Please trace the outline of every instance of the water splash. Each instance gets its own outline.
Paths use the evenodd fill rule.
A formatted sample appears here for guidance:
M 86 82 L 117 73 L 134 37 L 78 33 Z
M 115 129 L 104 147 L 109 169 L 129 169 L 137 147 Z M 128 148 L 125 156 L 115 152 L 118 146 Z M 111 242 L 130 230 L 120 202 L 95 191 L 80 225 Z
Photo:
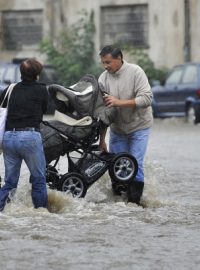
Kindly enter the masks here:
M 107 172 L 101 178 L 88 189 L 87 193 L 85 198 L 77 199 L 73 198 L 70 194 L 66 194 L 62 192 L 56 190 L 52 190 L 48 189 L 48 208 L 49 213 L 62 214 L 73 212 L 80 213 L 84 209 L 90 213 L 89 209 L 98 207 L 98 205 L 106 204 L 113 207 L 113 204 L 123 207 L 128 205 L 128 207 L 137 207 L 136 205 L 131 203 L 127 204 L 127 198 L 126 194 L 122 194 L 122 196 L 113 195 L 110 178 Z M 153 207 L 157 208 L 162 206 L 166 204 L 161 196 L 162 194 L 162 185 L 166 177 L 166 173 L 164 169 L 160 166 L 158 162 L 154 161 L 149 161 L 147 160 L 145 164 L 145 185 L 143 195 L 141 199 L 141 203 L 143 207 Z M 31 195 L 31 186 L 28 181 L 22 181 L 18 188 L 14 197 L 12 198 L 11 203 L 6 205 L 6 212 L 11 214 L 14 212 L 25 212 L 23 213 L 35 211 L 33 205 Z
M 49 189 L 48 196 L 48 206 L 47 208 L 50 213 L 57 213 L 59 214 L 65 212 L 65 210 L 67 207 L 71 207 L 71 205 L 73 202 L 73 198 L 69 195 L 67 195 L 61 192 L 54 190 L 50 191 Z

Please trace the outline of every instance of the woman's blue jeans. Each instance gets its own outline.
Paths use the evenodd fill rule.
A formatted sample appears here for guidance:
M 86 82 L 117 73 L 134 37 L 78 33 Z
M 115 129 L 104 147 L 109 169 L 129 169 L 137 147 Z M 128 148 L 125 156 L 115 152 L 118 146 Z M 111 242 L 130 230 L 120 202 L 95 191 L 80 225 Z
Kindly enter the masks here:
M 126 152 L 134 156 L 136 159 L 138 163 L 138 172 L 135 178 L 136 181 L 139 181 L 144 182 L 144 165 L 143 167 L 145 153 L 146 153 L 147 146 L 150 133 L 150 128 L 146 128 L 148 129 L 139 130 L 126 135 L 117 134 L 112 131 L 110 131 L 109 151 L 113 153 Z
M 3 142 L 3 153 L 5 168 L 5 184 L 0 190 L 0 209 L 2 210 L 4 207 L 10 191 L 13 189 L 17 188 L 18 183 L 20 174 L 21 165 L 23 160 L 24 160 L 30 172 L 32 181 L 32 200 L 35 208 L 42 207 L 47 207 L 47 199 L 46 176 L 45 178 L 46 170 L 46 164 L 42 142 L 41 135 L 39 132 L 33 131 L 6 131 L 4 135 Z

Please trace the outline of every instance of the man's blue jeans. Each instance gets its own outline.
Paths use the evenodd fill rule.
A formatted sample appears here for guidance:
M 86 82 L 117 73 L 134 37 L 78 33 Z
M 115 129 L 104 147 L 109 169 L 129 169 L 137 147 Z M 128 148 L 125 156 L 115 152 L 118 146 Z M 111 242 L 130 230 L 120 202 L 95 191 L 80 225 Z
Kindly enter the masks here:
M 17 188 L 18 183 L 20 174 L 21 165 L 23 160 L 24 160 L 30 172 L 32 181 L 32 200 L 35 208 L 42 207 L 47 207 L 47 193 L 45 172 L 46 170 L 46 163 L 43 148 L 41 136 L 40 132 L 32 131 L 6 131 L 4 135 L 3 142 L 3 152 L 5 168 L 5 184 L 0 190 L 0 209 L 2 210 L 4 207 L 10 191 L 13 189 Z
M 135 178 L 136 181 L 139 181 L 144 182 L 144 168 L 143 166 L 144 158 L 146 151 L 149 137 L 150 133 L 150 128 L 146 128 L 148 129 L 139 130 L 126 135 L 117 134 L 112 131 L 110 131 L 109 151 L 114 153 L 125 152 L 129 153 L 135 157 L 138 163 L 138 172 Z

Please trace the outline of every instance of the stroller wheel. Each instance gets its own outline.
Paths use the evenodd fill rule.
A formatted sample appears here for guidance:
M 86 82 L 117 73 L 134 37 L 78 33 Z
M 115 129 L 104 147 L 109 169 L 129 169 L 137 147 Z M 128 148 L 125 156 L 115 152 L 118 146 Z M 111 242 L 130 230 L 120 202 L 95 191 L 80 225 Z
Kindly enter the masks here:
M 73 195 L 71 196 L 78 198 L 85 197 L 87 191 L 87 187 L 86 182 L 83 176 L 80 174 L 72 172 L 73 173 L 68 173 L 64 175 L 63 176 L 61 179 L 60 190 L 69 194 L 70 193 Z
M 46 182 L 49 187 L 49 188 L 53 189 L 57 189 L 59 181 L 59 175 L 57 169 L 55 167 L 51 165 L 47 165 L 46 172 Z M 30 178 L 30 182 L 32 182 L 31 180 L 31 176 Z
M 117 153 L 111 162 L 109 169 L 109 173 L 110 177 L 112 180 L 114 182 L 122 184 L 126 184 L 132 181 L 136 175 L 138 170 L 138 164 L 136 159 L 131 155 L 127 153 L 119 153 L 118 155 Z

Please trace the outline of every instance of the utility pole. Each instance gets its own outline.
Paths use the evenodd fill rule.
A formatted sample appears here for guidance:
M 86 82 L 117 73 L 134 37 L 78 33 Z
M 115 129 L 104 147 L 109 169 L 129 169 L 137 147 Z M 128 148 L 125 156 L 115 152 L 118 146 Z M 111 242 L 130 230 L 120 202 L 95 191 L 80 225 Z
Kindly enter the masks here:
M 191 59 L 191 42 L 190 25 L 191 25 L 190 18 L 190 0 L 184 0 L 184 8 L 185 22 L 185 26 L 184 43 L 184 58 L 185 62 L 189 62 Z

